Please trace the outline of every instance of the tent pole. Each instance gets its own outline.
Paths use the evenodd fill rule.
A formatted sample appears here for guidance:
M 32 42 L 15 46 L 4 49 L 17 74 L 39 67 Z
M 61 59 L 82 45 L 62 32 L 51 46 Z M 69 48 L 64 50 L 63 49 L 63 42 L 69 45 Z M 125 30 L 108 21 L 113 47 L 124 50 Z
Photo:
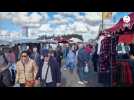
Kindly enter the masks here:
M 103 11 L 102 14 L 102 32 L 103 30 L 103 22 L 104 24 L 103 19 Z

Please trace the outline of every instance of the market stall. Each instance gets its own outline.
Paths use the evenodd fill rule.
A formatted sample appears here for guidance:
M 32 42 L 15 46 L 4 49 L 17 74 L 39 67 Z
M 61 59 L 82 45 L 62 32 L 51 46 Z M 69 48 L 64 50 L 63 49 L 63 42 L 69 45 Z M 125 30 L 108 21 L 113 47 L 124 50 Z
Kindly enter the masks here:
M 68 40 L 64 38 L 60 38 L 56 40 L 59 42 L 57 43 L 63 43 L 64 44 L 69 43 L 69 40 Z
M 134 39 L 134 13 L 130 13 L 129 15 L 130 19 L 130 22 L 125 23 L 123 18 L 121 18 L 119 22 L 112 27 L 113 28 L 106 29 L 100 33 L 100 37 L 104 37 L 101 41 L 102 46 L 101 44 L 100 49 L 101 47 L 100 54 L 100 58 L 99 71 L 101 74 L 102 69 L 108 69 L 103 71 L 106 74 L 107 71 L 110 71 L 111 73 L 112 86 L 132 86 L 133 82 L 134 84 L 133 78 L 134 80 L 133 72 L 134 74 L 132 66 L 129 64 L 130 60 L 129 56 L 130 56 L 129 54 L 131 48 L 129 49 L 126 48 L 131 44 Z M 104 66 L 104 62 L 106 63 Z M 123 52 L 118 52 L 121 51 Z

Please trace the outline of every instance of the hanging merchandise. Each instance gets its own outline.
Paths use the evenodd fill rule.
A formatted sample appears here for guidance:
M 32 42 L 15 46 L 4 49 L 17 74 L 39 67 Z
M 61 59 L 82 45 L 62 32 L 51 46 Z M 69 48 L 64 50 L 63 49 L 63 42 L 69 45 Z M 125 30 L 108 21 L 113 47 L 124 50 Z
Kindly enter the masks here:
M 99 71 L 98 76 L 99 74 L 98 79 L 99 83 L 101 83 L 105 86 L 109 86 L 107 87 L 111 86 L 111 45 L 112 47 L 111 42 L 111 37 L 106 37 L 101 41 L 101 45 L 99 59 Z

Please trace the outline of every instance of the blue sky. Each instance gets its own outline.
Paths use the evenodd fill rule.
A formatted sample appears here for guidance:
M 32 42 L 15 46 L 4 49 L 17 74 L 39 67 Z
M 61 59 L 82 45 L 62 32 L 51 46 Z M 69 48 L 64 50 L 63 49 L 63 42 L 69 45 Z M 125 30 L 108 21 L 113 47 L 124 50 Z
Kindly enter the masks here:
M 118 12 L 115 16 L 114 15 L 112 19 L 114 23 L 115 22 L 116 22 L 120 20 L 120 18 L 124 18 L 122 17 L 128 15 L 128 12 Z
M 1 20 L 0 23 L 0 28 L 1 28 L 10 32 L 21 32 L 21 27 L 20 26 L 13 23 L 12 22 L 11 20 Z
M 11 22 L 13 21 L 9 20 L 5 19 L 6 20 L 2 19 L 4 20 L 0 20 L 0 29 L 2 29 L 6 30 L 10 32 L 21 32 L 21 26 L 15 24 Z M 126 12 L 119 12 L 117 13 L 116 14 L 116 15 L 112 17 L 112 21 L 114 22 L 118 22 L 120 18 L 121 18 L 126 15 L 128 15 L 128 13 Z M 50 12 L 46 13 L 48 14 L 48 19 L 50 22 L 53 18 L 55 14 L 58 14 L 55 12 Z M 70 25 L 71 24 L 76 20 L 74 20 L 74 16 L 70 16 L 69 21 Z M 53 28 L 58 27 L 56 25 L 52 24 L 49 26 Z M 86 14 L 84 12 L 80 12 L 80 15 L 83 16 Z M 31 14 L 30 12 L 29 15 Z

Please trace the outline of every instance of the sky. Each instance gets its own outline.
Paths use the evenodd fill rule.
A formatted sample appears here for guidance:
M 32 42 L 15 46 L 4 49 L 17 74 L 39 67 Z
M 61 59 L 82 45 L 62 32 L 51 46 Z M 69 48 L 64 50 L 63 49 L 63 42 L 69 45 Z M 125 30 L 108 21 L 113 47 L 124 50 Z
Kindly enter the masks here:
M 75 33 L 82 34 L 90 34 L 89 37 L 91 37 L 91 34 L 97 34 L 92 37 L 93 38 L 95 38 L 97 36 L 100 23 L 101 23 L 101 19 L 100 15 L 98 18 L 98 13 L 102 13 L 100 12 L 0 12 L 0 34 L 4 31 L 3 35 L 9 32 L 10 32 L 13 34 L 18 33 L 22 34 L 22 27 L 26 25 L 29 26 L 29 32 L 30 32 L 33 34 L 29 36 L 32 38 L 33 37 L 38 37 L 38 34 L 42 35 L 49 34 L 61 35 L 64 34 L 71 34 Z M 113 15 L 111 19 L 109 19 L 108 23 L 112 23 L 116 24 L 119 20 L 121 18 L 126 15 L 128 15 L 128 12 L 113 12 Z

